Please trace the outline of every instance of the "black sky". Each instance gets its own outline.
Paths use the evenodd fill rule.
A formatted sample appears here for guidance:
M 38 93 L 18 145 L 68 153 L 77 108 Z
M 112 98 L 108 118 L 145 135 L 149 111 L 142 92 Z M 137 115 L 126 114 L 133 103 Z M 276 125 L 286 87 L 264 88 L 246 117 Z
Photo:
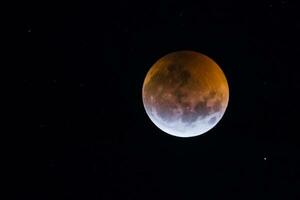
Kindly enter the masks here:
M 300 197 L 300 142 L 298 127 L 299 99 L 299 45 L 300 25 L 299 6 L 291 1 L 221 1 L 213 0 L 194 3 L 168 1 L 152 2 L 119 2 L 85 1 L 65 3 L 52 1 L 35 3 L 22 2 L 20 16 L 22 41 L 18 50 L 21 54 L 17 70 L 18 94 L 18 131 L 14 136 L 13 154 L 15 159 L 13 167 L 19 199 L 172 199 L 296 199 Z M 178 50 L 193 50 L 206 54 L 219 64 L 227 77 L 230 89 L 229 105 L 221 122 L 208 133 L 191 139 L 185 139 L 169 136 L 154 126 L 145 113 L 142 103 L 141 91 L 144 78 L 151 65 L 163 55 Z

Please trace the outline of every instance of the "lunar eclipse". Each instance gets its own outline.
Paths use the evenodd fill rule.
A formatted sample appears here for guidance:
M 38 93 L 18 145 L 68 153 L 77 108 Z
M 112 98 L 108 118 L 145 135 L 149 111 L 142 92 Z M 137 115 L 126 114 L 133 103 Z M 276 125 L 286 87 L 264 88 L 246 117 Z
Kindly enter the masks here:
M 148 116 L 155 125 L 163 131 L 171 135 L 181 137 L 192 137 L 205 133 L 214 127 L 221 119 L 224 114 L 228 104 L 229 98 L 229 87 L 225 76 L 218 64 L 204 54 L 192 51 L 178 51 L 166 55 L 161 58 L 151 67 L 146 76 L 143 84 L 142 95 L 144 107 Z

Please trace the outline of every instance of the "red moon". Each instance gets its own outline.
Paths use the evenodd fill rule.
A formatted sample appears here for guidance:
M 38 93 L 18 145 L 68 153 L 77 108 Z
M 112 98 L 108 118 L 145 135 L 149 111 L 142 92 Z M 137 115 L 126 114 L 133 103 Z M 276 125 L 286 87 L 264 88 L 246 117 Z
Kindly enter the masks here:
M 203 134 L 211 129 L 220 121 L 224 114 L 228 104 L 229 98 L 229 87 L 225 76 L 218 64 L 204 54 L 192 51 L 179 51 L 165 55 L 152 65 L 146 76 L 143 84 L 142 95 L 144 107 L 148 116 L 155 125 L 163 131 L 171 135 L 181 137 L 191 137 Z

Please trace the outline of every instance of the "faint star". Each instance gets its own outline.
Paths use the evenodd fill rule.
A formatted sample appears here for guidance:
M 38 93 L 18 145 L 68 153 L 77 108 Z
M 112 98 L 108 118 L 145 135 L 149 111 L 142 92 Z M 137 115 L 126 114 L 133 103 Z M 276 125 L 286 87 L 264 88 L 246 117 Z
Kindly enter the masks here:
M 288 1 L 286 0 L 282 0 L 284 1 L 281 1 L 282 8 L 284 8 L 288 6 Z
M 28 33 L 32 33 L 30 32 L 33 30 L 29 29 L 27 31 Z
M 48 126 L 45 124 L 40 124 L 40 128 L 44 128 Z
M 126 33 L 130 32 L 129 31 L 129 29 L 127 27 L 122 30 Z
M 267 160 L 266 156 L 265 158 L 264 156 L 264 160 Z

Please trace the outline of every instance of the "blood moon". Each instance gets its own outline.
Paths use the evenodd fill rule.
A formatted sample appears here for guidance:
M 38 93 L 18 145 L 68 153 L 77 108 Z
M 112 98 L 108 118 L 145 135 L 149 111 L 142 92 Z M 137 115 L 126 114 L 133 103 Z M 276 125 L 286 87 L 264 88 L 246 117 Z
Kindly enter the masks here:
M 143 85 L 142 92 L 143 104 L 147 114 L 154 124 L 163 131 L 171 135 L 181 137 L 191 137 L 203 134 L 213 128 L 220 120 L 224 114 L 228 104 L 229 98 L 229 87 L 225 75 L 219 66 L 211 59 L 205 55 L 194 51 L 178 51 L 166 55 L 161 58 L 151 67 L 146 76 Z

